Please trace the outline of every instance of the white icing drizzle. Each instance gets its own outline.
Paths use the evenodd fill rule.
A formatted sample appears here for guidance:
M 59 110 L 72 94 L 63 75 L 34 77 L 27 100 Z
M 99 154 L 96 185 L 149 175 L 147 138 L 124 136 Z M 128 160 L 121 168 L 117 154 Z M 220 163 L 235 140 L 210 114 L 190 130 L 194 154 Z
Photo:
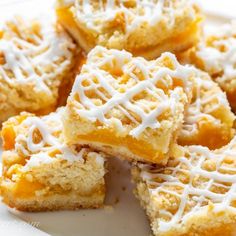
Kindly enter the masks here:
M 190 11 L 192 3 L 191 1 L 183 0 L 176 1 L 170 0 L 164 1 L 166 0 L 140 0 L 132 1 L 132 3 L 128 3 L 127 1 L 115 0 L 98 1 L 96 7 L 92 0 L 75 0 L 75 16 L 89 28 L 97 33 L 101 33 L 104 26 L 108 25 L 117 15 L 124 15 L 125 23 L 125 30 L 127 34 L 132 32 L 143 24 L 146 23 L 152 26 L 156 24 L 164 19 L 167 23 L 167 26 L 171 28 L 175 23 L 176 18 L 180 15 L 182 15 L 185 10 L 189 7 L 189 17 L 194 18 L 194 10 Z M 103 22 L 101 25 L 101 21 Z
M 57 159 L 61 159 L 66 160 L 69 162 L 80 161 L 84 161 L 83 157 L 85 153 L 86 149 L 82 148 L 79 152 L 73 149 L 73 147 L 69 147 L 63 142 L 62 131 L 62 124 L 61 117 L 63 113 L 64 109 L 62 108 L 55 112 L 41 118 L 34 116 L 30 116 L 25 119 L 20 125 L 20 129 L 24 128 L 23 132 L 18 133 L 15 139 L 15 147 L 16 151 L 22 153 L 26 156 L 30 156 L 30 158 L 22 169 L 24 171 L 26 171 L 34 166 L 37 166 L 43 163 L 51 163 Z M 34 132 L 40 135 L 40 142 L 35 143 L 34 138 Z M 50 154 L 54 151 L 56 151 L 55 157 L 51 157 Z M 98 162 L 101 163 L 101 161 L 98 156 Z M 96 156 L 100 154 L 96 154 Z
M 32 85 L 35 91 L 42 91 L 51 95 L 51 85 L 53 80 L 67 69 L 71 62 L 73 54 L 72 50 L 74 46 L 73 42 L 65 32 L 56 28 L 55 18 L 42 16 L 42 18 L 35 20 L 40 28 L 40 33 L 38 34 L 30 32 L 28 36 L 26 29 L 32 28 L 31 20 L 22 19 L 19 21 L 16 17 L 8 21 L 2 28 L 3 33 L 7 34 L 7 38 L 3 36 L 0 40 L 0 56 L 2 53 L 5 63 L 0 65 L 0 78 L 7 82 L 10 86 L 15 87 L 26 84 Z M 14 25 L 23 37 L 21 37 L 11 30 L 8 25 L 9 23 Z M 34 42 L 27 41 L 25 38 L 31 38 Z M 48 70 L 49 66 L 51 70 Z
M 226 108 L 233 117 L 233 113 L 230 113 L 230 107 L 226 95 L 218 86 L 207 74 L 196 69 L 196 75 L 194 79 L 194 88 L 195 92 L 193 100 L 188 107 L 186 113 L 183 126 L 180 135 L 187 136 L 192 136 L 198 132 L 198 122 L 205 118 L 210 122 L 220 125 L 223 121 L 221 121 L 218 117 L 214 116 L 214 112 L 222 107 Z
M 203 61 L 205 69 L 212 75 L 216 75 L 220 72 L 223 72 L 223 75 L 218 77 L 217 80 L 223 87 L 227 83 L 233 83 L 236 79 L 236 20 L 230 24 L 225 25 L 220 27 L 221 28 L 217 27 L 216 31 L 211 33 L 211 35 L 207 35 L 205 41 L 201 42 L 198 47 L 196 54 L 199 58 Z M 215 38 L 213 42 L 209 45 L 207 43 L 208 38 L 213 36 Z M 233 86 L 236 86 L 236 82 L 234 82 Z
M 48 153 L 41 152 L 39 153 L 38 153 L 31 155 L 30 159 L 27 161 L 26 165 L 21 168 L 21 170 L 26 172 L 32 168 L 43 164 L 49 164 L 55 161 L 55 159 L 51 158 L 46 154 Z
M 199 146 L 194 146 L 184 147 L 185 155 L 179 158 L 171 158 L 166 167 L 156 167 L 152 165 L 144 164 L 137 164 L 141 170 L 141 177 L 147 184 L 151 186 L 149 189 L 151 196 L 157 198 L 164 193 L 170 194 L 166 198 L 176 199 L 176 201 L 172 203 L 177 205 L 177 210 L 173 213 L 166 209 L 163 204 L 160 211 L 159 220 L 159 232 L 166 232 L 171 229 L 174 228 L 182 227 L 189 218 L 199 215 L 207 210 L 208 206 L 213 204 L 213 212 L 227 211 L 228 210 L 236 213 L 236 209 L 231 203 L 236 200 L 236 166 L 235 162 L 236 150 L 236 136 L 228 145 L 221 149 L 212 151 L 205 147 Z M 180 173 L 185 174 L 185 179 L 189 179 L 188 183 L 184 183 Z M 205 167 L 210 161 L 213 167 L 211 171 Z M 221 188 L 221 192 L 211 189 L 215 187 Z M 195 180 L 201 176 L 201 184 Z M 227 161 L 231 157 L 232 161 Z M 164 220 L 163 216 L 168 218 Z
M 75 103 L 76 112 L 81 116 L 93 122 L 98 120 L 106 126 L 111 126 L 115 122 L 120 130 L 124 129 L 124 125 L 121 120 L 114 117 L 109 117 L 108 114 L 112 109 L 117 109 L 136 126 L 128 133 L 136 138 L 148 128 L 155 129 L 161 128 L 158 117 L 166 111 L 170 111 L 173 116 L 176 114 L 176 107 L 181 101 L 180 95 L 183 89 L 187 91 L 190 86 L 188 79 L 194 71 L 191 67 L 183 66 L 178 63 L 174 55 L 170 53 L 164 53 L 158 60 L 149 62 L 140 57 L 132 58 L 130 53 L 113 49 L 109 50 L 98 46 L 88 54 L 87 62 L 83 67 L 81 74 L 77 76 L 69 100 Z M 111 70 L 116 70 L 121 71 L 122 76 L 130 78 L 129 82 L 134 84 L 130 86 L 120 83 L 118 78 L 112 75 Z M 138 100 L 137 102 L 132 98 L 144 91 L 153 96 L 154 101 L 144 101 Z M 164 58 L 168 58 L 174 66 L 173 70 L 166 67 L 157 66 L 156 62 L 164 60 Z M 184 83 L 183 87 L 177 87 L 172 90 L 168 88 L 173 82 L 173 78 L 178 78 Z M 98 99 L 103 100 L 103 104 L 96 105 L 93 100 L 86 94 L 90 91 L 93 91 Z M 156 82 L 160 82 L 166 86 L 168 90 L 165 94 L 163 89 L 156 86 Z M 123 87 L 127 91 L 123 92 L 118 89 Z M 78 102 L 75 97 L 77 95 L 80 97 Z M 139 75 L 135 75 L 135 71 L 139 71 Z M 151 110 L 150 105 L 156 106 Z M 83 85 L 86 81 L 88 85 Z M 105 69 L 108 67 L 112 69 Z M 105 93 L 100 90 L 106 91 Z

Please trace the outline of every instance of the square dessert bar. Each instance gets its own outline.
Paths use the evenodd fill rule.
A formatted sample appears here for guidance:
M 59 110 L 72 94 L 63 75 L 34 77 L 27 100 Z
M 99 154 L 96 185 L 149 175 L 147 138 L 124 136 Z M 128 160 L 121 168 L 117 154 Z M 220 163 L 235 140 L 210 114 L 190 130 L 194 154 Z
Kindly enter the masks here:
M 235 136 L 230 143 L 221 149 L 210 151 L 207 147 L 199 146 L 188 146 L 180 148 L 179 153 L 172 154 L 166 167 L 156 165 L 142 164 L 140 163 L 134 166 L 132 172 L 133 178 L 137 185 L 135 192 L 150 220 L 152 229 L 155 236 L 175 236 L 179 235 L 200 236 L 209 235 L 213 236 L 226 235 L 234 236 L 236 232 L 235 227 L 236 221 L 236 138 Z
M 25 211 L 41 211 L 67 209 L 88 208 L 96 208 L 103 205 L 105 193 L 105 185 L 104 181 L 105 169 L 104 165 L 105 163 L 104 155 L 85 148 L 81 148 L 77 146 L 69 147 L 64 143 L 64 139 L 62 134 L 61 109 L 56 112 L 40 118 L 29 113 L 22 113 L 18 116 L 10 118 L 8 121 L 4 122 L 2 131 L 3 147 L 2 161 L 3 165 L 1 188 L 1 193 L 4 203 L 11 207 Z
M 234 20 L 231 24 L 227 24 L 219 27 L 214 31 L 205 35 L 205 36 L 195 48 L 189 53 L 191 62 L 195 64 L 200 68 L 208 72 L 212 77 L 220 86 L 222 90 L 226 92 L 229 102 L 234 112 L 236 111 L 236 55 L 236 23 Z
M 88 54 L 87 62 L 82 68 L 81 73 L 77 77 L 67 103 L 64 119 L 64 133 L 66 142 L 70 145 L 77 144 L 85 145 L 113 156 L 117 156 L 130 160 L 139 160 L 157 163 L 166 163 L 168 156 L 168 152 L 175 143 L 177 134 L 181 127 L 183 120 L 185 106 L 191 93 L 191 80 L 194 70 L 187 66 L 183 66 L 178 63 L 174 55 L 170 53 L 164 53 L 159 59 L 152 61 L 148 61 L 140 57 L 133 57 L 130 53 L 113 49 L 109 50 L 102 47 L 98 46 Z
M 201 145 L 206 146 L 211 149 L 219 148 L 229 143 L 233 136 L 235 132 L 233 128 L 235 119 L 235 116 L 231 109 L 225 93 L 221 89 L 216 82 L 214 82 L 208 74 L 199 70 L 196 70 L 196 76 L 194 77 L 192 98 L 190 103 L 186 111 L 183 127 L 179 135 L 178 140 L 179 145 Z
M 73 72 L 76 62 L 78 51 L 73 41 L 61 26 L 51 17 L 49 12 L 46 16 L 30 19 L 26 17 L 16 16 L 12 17 L 1 24 L 0 29 L 0 124 L 12 116 L 17 115 L 22 111 L 26 111 L 36 113 L 41 115 L 46 114 L 56 109 L 59 97 L 61 101 L 66 100 L 67 94 L 64 92 L 60 95 L 60 91 L 66 91 L 68 86 L 70 85 L 69 81 L 73 81 L 75 72 Z
M 148 59 L 154 59 L 161 55 L 161 53 L 166 51 L 173 52 L 180 52 L 194 46 L 198 41 L 201 34 L 201 23 L 202 17 L 200 9 L 196 2 L 185 0 L 167 0 L 163 1 L 151 0 L 146 1 L 128 0 L 107 0 L 103 1 L 95 0 L 74 0 L 70 1 L 62 0 L 57 0 L 56 12 L 60 23 L 65 27 L 84 50 L 88 52 L 98 45 L 111 49 L 112 48 L 121 50 L 124 49 L 137 56 L 142 56 Z

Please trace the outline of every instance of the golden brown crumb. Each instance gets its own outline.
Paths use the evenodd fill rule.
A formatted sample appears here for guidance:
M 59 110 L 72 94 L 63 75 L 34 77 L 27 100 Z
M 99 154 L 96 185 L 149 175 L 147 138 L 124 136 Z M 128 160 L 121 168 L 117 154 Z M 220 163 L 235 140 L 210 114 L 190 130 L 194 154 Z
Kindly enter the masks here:
M 20 17 L 14 17 L 12 21 L 5 22 L 0 40 L 0 117 L 0 124 L 11 116 L 19 114 L 22 111 L 30 111 L 41 115 L 50 113 L 56 109 L 59 91 L 59 87 L 66 81 L 73 80 L 72 71 L 74 66 L 77 49 L 72 40 L 63 29 L 63 28 L 50 19 L 35 19 L 30 21 Z

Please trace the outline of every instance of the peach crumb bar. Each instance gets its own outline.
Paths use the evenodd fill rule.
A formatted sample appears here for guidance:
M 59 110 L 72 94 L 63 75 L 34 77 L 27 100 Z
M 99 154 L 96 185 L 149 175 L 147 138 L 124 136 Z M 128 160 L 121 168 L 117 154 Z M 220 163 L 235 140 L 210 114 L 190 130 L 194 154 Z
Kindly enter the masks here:
M 129 52 L 112 49 L 106 49 L 97 45 L 88 55 L 86 63 L 82 68 L 81 73 L 77 77 L 67 102 L 64 118 L 64 132 L 66 141 L 69 145 L 76 144 L 87 145 L 93 149 L 102 151 L 112 156 L 116 156 L 130 160 L 140 160 L 157 163 L 167 163 L 169 149 L 175 145 L 177 135 L 181 127 L 183 120 L 185 107 L 188 102 L 191 95 L 191 80 L 195 72 L 191 67 L 180 65 L 173 54 L 169 53 L 165 53 L 159 58 L 152 61 L 148 61 L 140 57 L 133 57 Z
M 155 236 L 182 236 L 186 235 L 193 236 L 205 236 L 209 235 L 213 236 L 226 235 L 233 236 L 236 232 L 235 227 L 236 221 L 236 138 L 235 136 L 230 143 L 222 148 L 214 151 L 209 150 L 207 147 L 199 146 L 189 146 L 181 147 L 172 154 L 166 166 L 162 166 L 139 163 L 133 166 L 132 173 L 134 182 L 136 183 L 135 193 L 150 220 L 152 229 Z
M 65 144 L 62 132 L 62 127 L 61 116 L 63 108 L 55 112 L 41 118 L 29 113 L 22 113 L 18 116 L 10 118 L 8 121 L 4 122 L 2 131 L 3 147 L 2 162 L 3 166 L 1 186 L 1 193 L 4 203 L 11 207 L 25 211 L 40 211 L 83 208 L 96 208 L 103 205 L 105 193 L 105 184 L 104 180 L 105 170 L 105 162 L 104 155 L 90 150 L 86 148 L 81 148 L 77 146 L 70 147 Z

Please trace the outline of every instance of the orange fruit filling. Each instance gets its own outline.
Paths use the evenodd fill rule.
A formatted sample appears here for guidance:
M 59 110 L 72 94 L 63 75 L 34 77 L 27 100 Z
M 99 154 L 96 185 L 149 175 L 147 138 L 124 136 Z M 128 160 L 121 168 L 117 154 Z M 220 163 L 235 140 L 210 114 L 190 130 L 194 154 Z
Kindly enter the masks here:
M 16 136 L 15 134 L 14 127 L 12 125 L 9 125 L 5 126 L 1 133 L 3 141 L 3 149 L 5 150 L 9 150 L 14 149 L 15 144 L 15 140 Z
M 8 192 L 10 187 L 10 189 L 14 197 L 19 198 L 27 198 L 34 197 L 35 195 L 35 191 L 41 190 L 42 189 L 46 187 L 42 184 L 36 181 L 35 180 L 31 182 L 32 181 L 27 180 L 23 173 L 19 169 L 23 166 L 19 164 L 15 164 L 9 173 L 9 171 L 7 171 L 3 173 L 5 178 L 7 178 L 12 181 L 10 182 L 13 184 L 9 185 L 1 185 L 1 191 L 4 192 L 4 191 Z M 17 176 L 17 180 L 15 181 L 12 180 L 12 176 L 18 175 Z
M 15 126 L 20 124 L 21 123 L 26 119 L 27 115 L 19 115 L 18 117 L 17 115 L 13 121 L 7 121 L 3 126 L 3 130 L 2 128 L 1 134 L 3 141 L 3 149 L 5 150 L 9 150 L 14 149 L 15 144 L 15 140 L 16 136 L 14 128 Z
M 0 39 L 3 37 L 4 33 L 1 29 L 0 32 Z
M 122 137 L 118 137 L 112 132 L 108 130 L 102 129 L 104 130 L 97 130 L 91 133 L 83 135 L 78 135 L 78 140 L 92 142 L 97 142 L 102 143 L 105 145 L 124 147 L 125 147 L 131 152 L 136 155 L 145 158 L 143 159 L 151 161 L 157 159 L 161 161 L 164 157 L 162 152 L 158 150 L 154 149 L 154 147 L 150 144 L 142 140 L 138 140 L 130 136 Z
M 58 154 L 62 154 L 60 150 L 56 149 L 52 151 L 47 154 L 51 157 L 54 157 Z
M 22 176 L 18 182 L 14 184 L 13 191 L 14 196 L 18 198 L 27 198 L 34 197 L 35 195 L 35 191 L 37 191 L 43 189 L 45 186 L 42 184 L 38 182 L 34 181 L 35 182 L 30 182 L 27 180 Z
M 177 142 L 181 145 L 200 145 L 205 146 L 212 150 L 220 148 L 225 145 L 228 144 L 232 137 L 232 133 L 231 128 L 229 128 L 225 126 L 218 126 L 220 127 L 213 126 L 207 122 L 203 122 L 202 124 L 198 124 L 199 126 L 199 132 L 197 136 L 189 140 L 187 139 L 180 140 Z

